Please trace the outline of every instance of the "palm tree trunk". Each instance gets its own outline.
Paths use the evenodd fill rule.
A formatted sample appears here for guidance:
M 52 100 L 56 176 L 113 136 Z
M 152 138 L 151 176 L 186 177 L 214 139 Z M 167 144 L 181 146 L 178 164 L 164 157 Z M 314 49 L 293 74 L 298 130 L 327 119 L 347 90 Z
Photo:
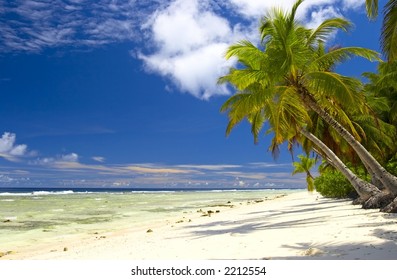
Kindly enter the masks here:
M 393 213 L 397 213 L 397 198 L 395 198 L 392 202 L 385 207 L 381 209 L 382 212 Z
M 358 141 L 338 122 L 330 115 L 324 110 L 320 107 L 310 94 L 306 93 L 302 93 L 301 96 L 304 102 L 308 107 L 314 111 L 325 121 L 338 132 L 341 137 L 346 140 L 349 145 L 355 150 L 357 154 L 363 162 L 365 166 L 368 166 L 379 180 L 380 180 L 385 188 L 395 197 L 397 196 L 397 177 L 396 177 L 385 170 L 379 163 Z
M 364 162 L 363 163 L 363 164 L 370 175 L 371 177 L 371 183 L 379 188 L 380 190 L 384 190 L 385 188 L 382 183 L 373 171 L 369 165 Z
M 322 150 L 331 161 L 333 166 L 337 168 L 348 180 L 352 185 L 355 190 L 356 190 L 362 201 L 365 201 L 372 197 L 381 193 L 379 189 L 373 185 L 361 179 L 356 175 L 336 156 L 331 149 L 330 149 L 319 139 L 314 135 L 308 131 L 304 128 L 299 132 L 315 144 L 318 148 Z

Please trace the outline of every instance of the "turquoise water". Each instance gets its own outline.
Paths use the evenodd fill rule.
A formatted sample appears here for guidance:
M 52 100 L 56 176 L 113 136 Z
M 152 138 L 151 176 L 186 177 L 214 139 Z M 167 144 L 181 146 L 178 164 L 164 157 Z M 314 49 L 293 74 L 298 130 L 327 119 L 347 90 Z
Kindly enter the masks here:
M 63 236 L 70 236 L 80 234 L 100 234 L 104 232 L 115 231 L 133 227 L 138 227 L 157 220 L 177 220 L 189 213 L 195 213 L 199 209 L 206 209 L 217 206 L 224 207 L 243 204 L 249 201 L 261 200 L 283 194 L 287 194 L 298 190 L 257 190 L 253 191 L 195 191 L 173 192 L 84 192 L 63 191 L 56 192 L 0 193 L 0 251 L 7 251 L 11 248 L 19 248 L 38 242 L 50 242 L 52 238 Z

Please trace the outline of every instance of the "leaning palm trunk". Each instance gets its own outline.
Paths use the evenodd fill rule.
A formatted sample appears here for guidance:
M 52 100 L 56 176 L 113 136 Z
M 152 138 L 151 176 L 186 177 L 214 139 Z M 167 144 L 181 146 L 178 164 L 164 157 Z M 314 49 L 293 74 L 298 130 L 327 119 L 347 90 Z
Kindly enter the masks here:
M 366 162 L 362 162 L 366 170 L 367 170 L 371 177 L 371 183 L 376 186 L 381 190 L 385 190 L 386 188 L 384 187 L 382 182 L 378 179 L 376 175 L 371 168 Z
M 300 131 L 303 135 L 316 145 L 324 153 L 325 153 L 328 158 L 332 163 L 332 165 L 340 171 L 348 180 L 359 195 L 361 200 L 364 201 L 368 200 L 369 198 L 380 194 L 381 192 L 377 187 L 361 179 L 356 175 L 336 156 L 331 149 L 330 149 L 319 139 L 314 135 L 305 129 L 303 127 Z
M 397 178 L 385 170 L 378 162 L 357 140 L 337 121 L 329 114 L 325 110 L 320 107 L 310 94 L 306 93 L 302 93 L 301 96 L 304 102 L 308 107 L 314 111 L 325 121 L 338 132 L 341 137 L 346 140 L 349 145 L 355 150 L 357 154 L 363 162 L 366 167 L 367 165 L 370 169 L 369 173 L 370 172 L 376 176 L 382 183 L 385 188 L 395 197 L 397 197 Z
M 397 198 L 394 199 L 394 200 L 381 210 L 384 212 L 391 213 L 397 213 Z

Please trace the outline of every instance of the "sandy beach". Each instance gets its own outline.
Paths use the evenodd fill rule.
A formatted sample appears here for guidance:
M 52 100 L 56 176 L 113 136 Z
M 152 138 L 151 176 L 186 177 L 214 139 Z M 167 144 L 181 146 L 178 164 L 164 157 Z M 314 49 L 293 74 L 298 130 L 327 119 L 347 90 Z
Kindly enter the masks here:
M 377 210 L 364 210 L 357 206 L 353 206 L 349 200 L 340 200 L 326 199 L 315 193 L 299 192 L 269 200 L 246 203 L 232 208 L 224 207 L 212 207 L 210 216 L 203 216 L 203 212 L 190 213 L 173 221 L 164 221 L 153 223 L 137 228 L 70 238 L 61 235 L 51 242 L 38 242 L 37 246 L 27 251 L 17 251 L 5 255 L 0 259 L 39 259 L 43 260 L 64 259 L 72 259 L 89 260 L 94 259 L 113 260 L 117 259 L 160 260 L 243 259 L 276 259 L 281 260 L 308 259 L 336 259 L 397 260 L 397 215 L 381 213 Z

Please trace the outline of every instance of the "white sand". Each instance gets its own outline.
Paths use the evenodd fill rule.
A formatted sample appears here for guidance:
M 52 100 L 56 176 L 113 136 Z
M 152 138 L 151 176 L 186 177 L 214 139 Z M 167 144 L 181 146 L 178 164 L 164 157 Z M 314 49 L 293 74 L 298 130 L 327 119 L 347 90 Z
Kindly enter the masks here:
M 153 259 L 167 260 L 178 259 L 188 260 L 209 259 L 367 259 L 397 259 L 397 215 L 381 213 L 377 210 L 364 210 L 347 200 L 335 200 L 322 198 L 317 194 L 302 192 L 269 201 L 239 206 L 229 210 L 224 207 L 212 208 L 221 212 L 202 218 L 200 213 L 188 214 L 181 223 L 179 218 L 171 222 L 161 222 L 142 228 L 134 228 L 121 232 L 113 232 L 97 235 L 89 235 L 71 238 L 59 237 L 56 243 L 52 242 L 37 246 L 34 250 L 20 251 L 2 257 L 1 259 L 132 259 L 138 260 Z M 146 232 L 148 228 L 153 229 L 151 233 Z

